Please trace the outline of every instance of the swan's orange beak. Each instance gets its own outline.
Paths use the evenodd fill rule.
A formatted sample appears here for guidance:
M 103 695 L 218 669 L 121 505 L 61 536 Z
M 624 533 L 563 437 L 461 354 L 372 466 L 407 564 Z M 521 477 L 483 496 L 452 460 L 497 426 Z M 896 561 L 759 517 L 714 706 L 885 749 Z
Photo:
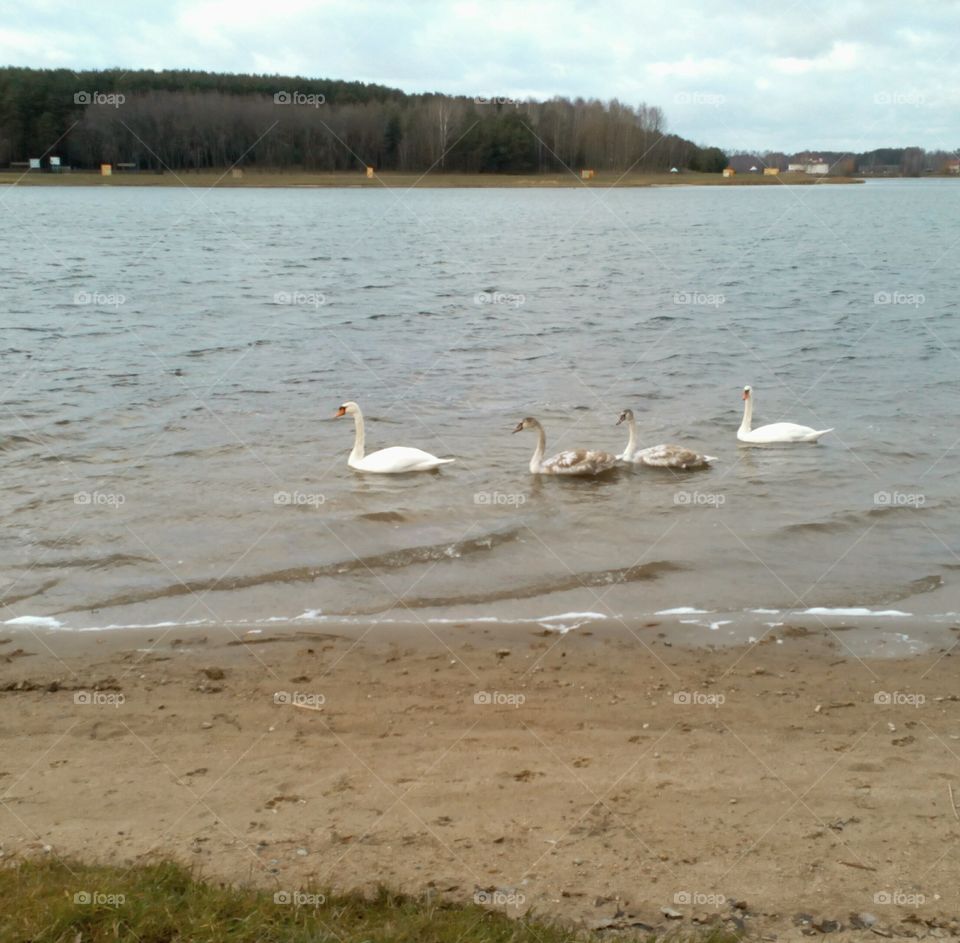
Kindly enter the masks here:
M 346 411 L 345 407 L 341 406 L 335 414 L 333 418 L 337 418 L 342 417 L 346 415 Z

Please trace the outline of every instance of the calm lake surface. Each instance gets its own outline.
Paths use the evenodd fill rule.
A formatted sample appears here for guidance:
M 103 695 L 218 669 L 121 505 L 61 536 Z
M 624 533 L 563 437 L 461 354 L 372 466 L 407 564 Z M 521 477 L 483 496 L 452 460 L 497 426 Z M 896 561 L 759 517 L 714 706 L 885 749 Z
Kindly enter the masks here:
M 920 623 L 947 632 L 960 608 L 960 516 L 956 227 L 960 182 L 876 181 L 856 186 L 670 188 L 619 190 L 182 190 L 139 188 L 5 188 L 0 191 L 0 350 L 4 367 L 0 396 L 2 622 L 29 616 L 71 629 L 157 623 L 250 623 L 301 616 L 306 621 L 534 620 L 554 628 L 615 621 L 642 628 L 665 610 L 684 609 L 680 619 L 710 643 L 746 624 L 788 622 L 796 612 L 858 610 L 877 632 L 910 634 Z M 548 430 L 548 453 L 579 446 L 622 451 L 626 432 L 614 422 L 625 407 L 635 410 L 642 443 L 679 442 L 720 457 L 712 470 L 689 474 L 629 470 L 600 481 L 536 480 L 527 471 L 535 437 L 510 433 L 521 417 L 534 414 Z M 328 418 L 346 400 L 358 400 L 367 415 L 367 448 L 410 444 L 458 461 L 436 474 L 366 477 L 347 469 L 353 422 Z M 746 383 L 755 390 L 755 424 L 785 420 L 837 429 L 817 445 L 745 449 L 735 441 Z

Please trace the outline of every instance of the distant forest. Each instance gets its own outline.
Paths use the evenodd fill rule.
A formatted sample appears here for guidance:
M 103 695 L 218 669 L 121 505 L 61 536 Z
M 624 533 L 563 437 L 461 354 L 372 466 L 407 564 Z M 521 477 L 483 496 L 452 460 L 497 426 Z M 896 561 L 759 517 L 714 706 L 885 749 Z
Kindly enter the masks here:
M 60 157 L 63 167 L 96 168 L 102 163 L 133 165 L 138 170 L 198 170 L 232 166 L 319 171 L 361 170 L 367 164 L 379 170 L 514 173 L 554 172 L 570 169 L 661 171 L 672 167 L 718 173 L 728 162 L 720 148 L 703 147 L 667 131 L 660 107 L 558 97 L 544 102 L 410 93 L 378 85 L 322 79 L 180 71 L 83 71 L 4 68 L 0 70 L 0 168 L 23 164 L 32 158 Z

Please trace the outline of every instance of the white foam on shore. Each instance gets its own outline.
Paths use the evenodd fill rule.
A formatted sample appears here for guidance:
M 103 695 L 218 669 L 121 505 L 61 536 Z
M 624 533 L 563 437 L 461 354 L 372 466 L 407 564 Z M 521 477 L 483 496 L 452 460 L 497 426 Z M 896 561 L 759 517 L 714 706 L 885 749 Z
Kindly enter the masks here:
M 570 612 L 554 616 L 542 617 L 536 620 L 539 625 L 548 630 L 563 635 L 595 620 L 604 620 L 608 618 L 605 614 L 590 612 Z
M 863 607 L 838 608 L 820 607 L 814 607 L 803 611 L 799 614 L 806 615 L 847 616 L 897 617 L 909 617 L 912 613 L 896 610 L 873 610 Z
M 502 621 L 497 617 L 479 617 L 459 619 L 445 618 L 438 617 L 426 620 L 428 624 L 450 624 L 473 623 L 496 623 Z M 384 622 L 397 622 L 401 620 L 389 619 L 391 620 L 378 620 Z
M 89 626 L 72 629 L 66 629 L 67 631 L 86 632 L 111 631 L 116 630 L 137 629 L 173 628 L 190 627 L 200 625 L 216 625 L 212 620 L 201 619 L 184 622 L 168 621 L 154 623 L 112 624 L 105 626 Z
M 2 624 L 12 626 L 31 626 L 53 628 L 62 628 L 63 624 L 58 620 L 51 617 L 31 616 L 30 615 L 17 617 L 6 621 Z
M 300 621 L 304 620 L 319 621 L 323 619 L 322 610 L 318 609 L 309 609 L 295 617 L 293 621 Z
M 777 614 L 781 611 L 777 609 L 757 608 L 748 610 L 748 612 L 755 614 L 769 614 L 773 615 Z
M 546 616 L 535 619 L 534 621 L 541 622 L 545 620 L 557 621 L 583 619 L 588 620 L 604 620 L 609 617 L 605 614 L 590 612 L 568 612 L 557 615 Z
M 677 608 L 666 609 L 657 611 L 653 614 L 658 616 L 667 615 L 678 615 L 701 614 L 708 614 L 708 611 L 692 607 L 675 607 Z

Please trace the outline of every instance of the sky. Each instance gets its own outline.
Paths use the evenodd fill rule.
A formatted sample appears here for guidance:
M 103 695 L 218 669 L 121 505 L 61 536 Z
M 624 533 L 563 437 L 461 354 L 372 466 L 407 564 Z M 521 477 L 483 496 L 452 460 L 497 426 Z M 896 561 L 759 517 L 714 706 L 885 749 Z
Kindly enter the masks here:
M 43 0 L 0 0 L 0 64 L 38 67 L 99 68 L 191 68 L 215 71 L 271 73 L 375 82 L 408 91 L 543 99 L 558 95 L 660 105 L 670 131 L 698 142 L 731 150 L 826 150 L 858 152 L 884 146 L 914 146 L 952 151 L 960 148 L 960 71 L 960 4 L 951 2 L 894 2 L 761 0 L 696 3 L 685 0 L 556 0 L 552 2 L 399 0 L 284 0 L 280 3 L 255 3 L 250 0 L 199 0 L 143 3 Z

